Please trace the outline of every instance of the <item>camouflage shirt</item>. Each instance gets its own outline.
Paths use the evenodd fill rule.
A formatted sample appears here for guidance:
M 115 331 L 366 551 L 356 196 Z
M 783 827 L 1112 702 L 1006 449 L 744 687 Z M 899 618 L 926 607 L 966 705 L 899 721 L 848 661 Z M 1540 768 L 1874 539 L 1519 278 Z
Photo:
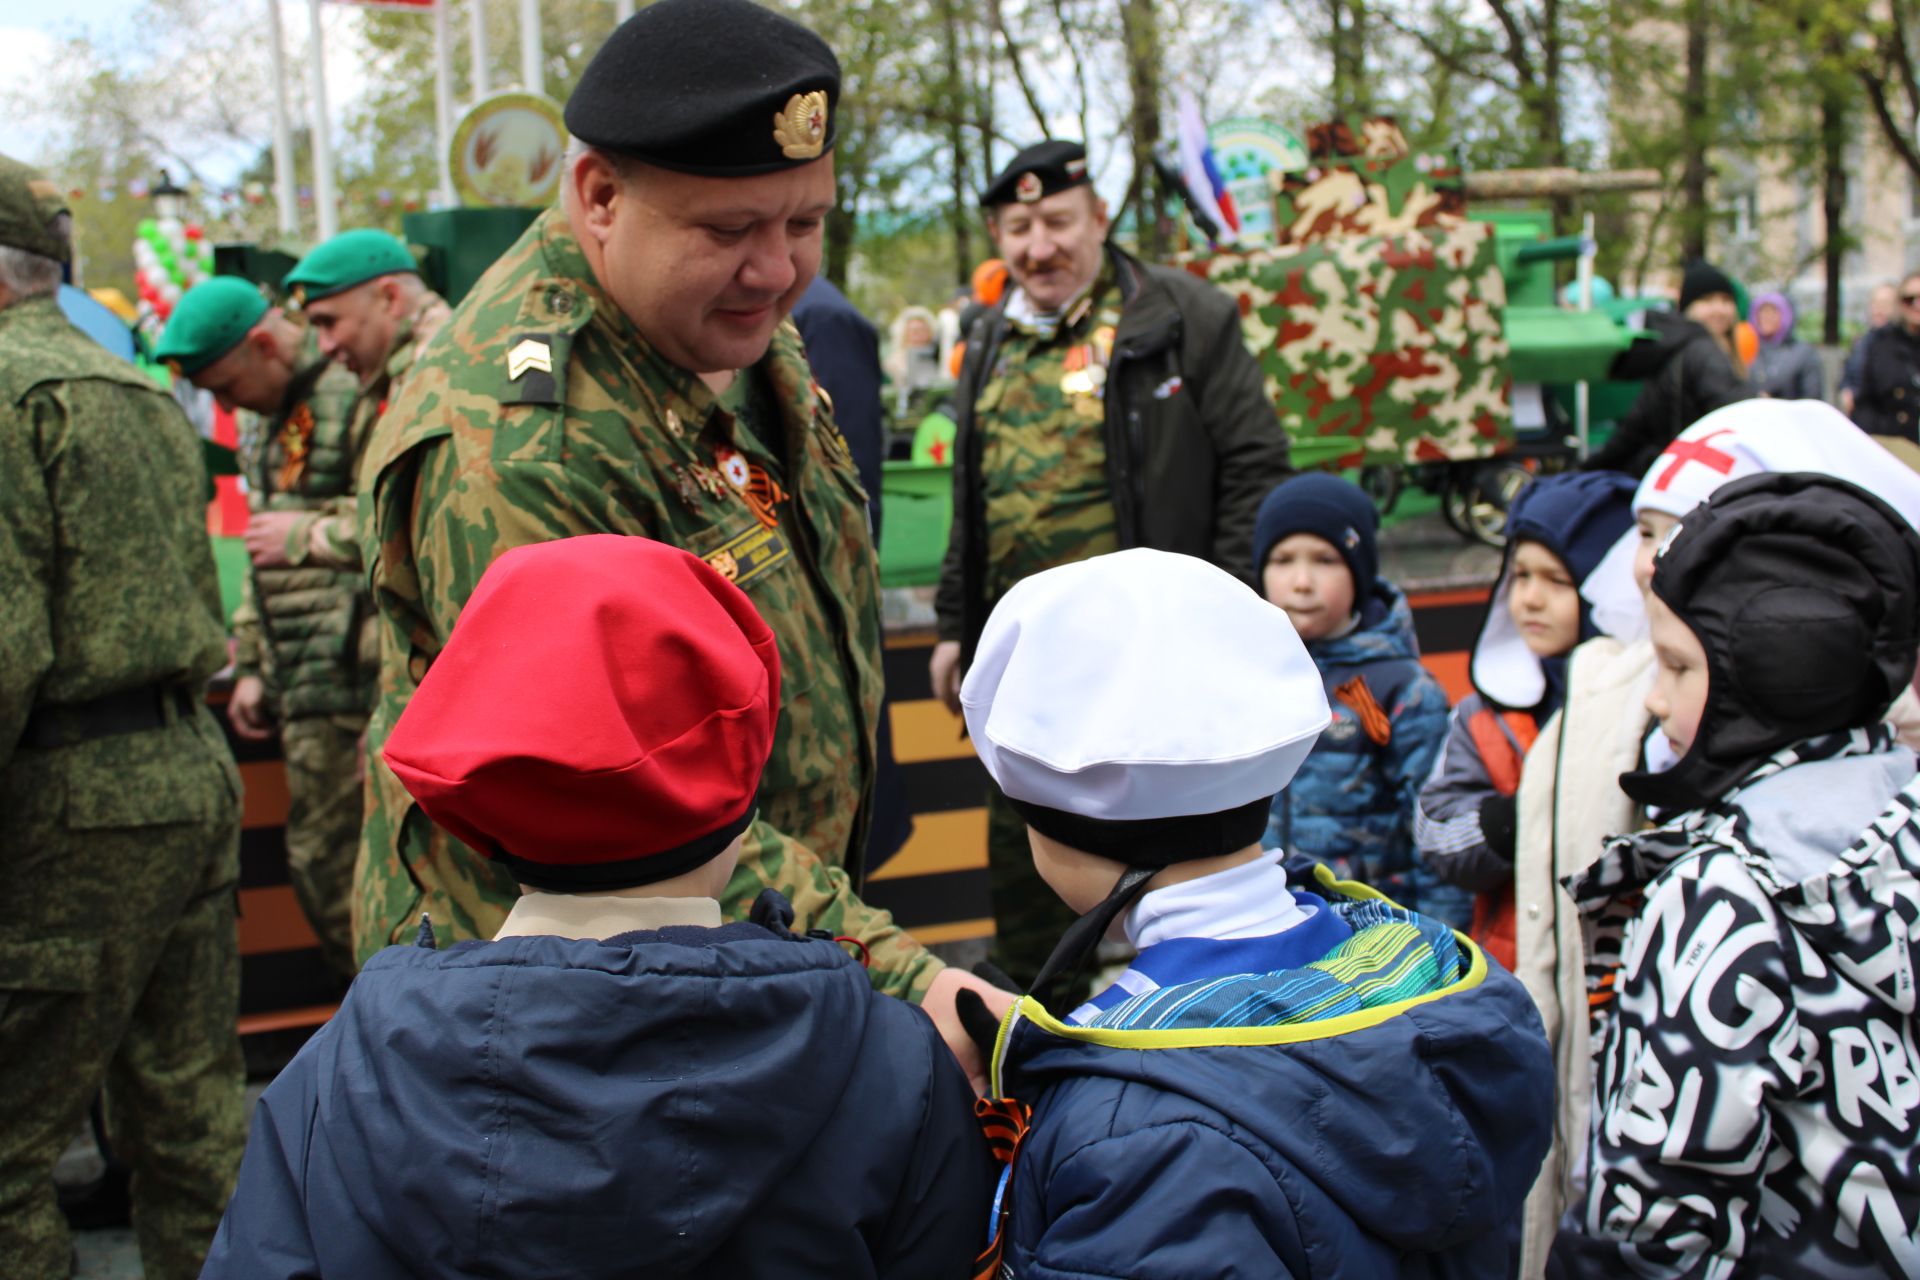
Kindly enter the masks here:
M 0 765 L 8 762 L 35 707 L 76 704 L 149 685 L 176 684 L 195 690 L 225 662 L 226 648 L 215 565 L 204 521 L 204 468 L 199 441 L 174 401 L 131 365 L 115 358 L 70 324 L 53 298 L 33 298 L 0 310 L 0 602 Z
M 988 597 L 995 600 L 1022 579 L 1040 571 L 1119 549 L 1104 435 L 1104 379 L 1120 317 L 1110 271 L 1103 271 L 1088 293 L 1055 328 L 1010 317 L 995 365 L 983 385 L 974 410 L 979 420 L 992 423 L 982 436 L 981 488 L 984 500 Z
M 757 370 L 780 419 L 783 457 L 734 420 L 701 381 L 654 353 L 594 277 L 562 214 L 549 210 L 486 274 L 425 351 L 377 427 L 362 474 L 362 533 L 382 628 L 382 694 L 371 729 L 372 786 L 355 930 L 362 955 L 406 933 L 423 905 L 456 937 L 492 936 L 518 892 L 508 874 L 429 825 L 379 756 L 380 747 L 488 563 L 514 545 L 604 531 L 657 537 L 703 556 L 742 585 L 775 632 L 782 662 L 782 708 L 762 793 L 761 818 L 751 828 L 724 905 L 738 919 L 767 885 L 790 897 L 803 925 L 857 938 L 869 948 L 875 985 L 897 994 L 919 994 L 941 966 L 885 914 L 861 904 L 841 863 L 864 843 L 881 683 L 877 571 L 858 477 L 809 373 L 796 331 L 784 324 Z

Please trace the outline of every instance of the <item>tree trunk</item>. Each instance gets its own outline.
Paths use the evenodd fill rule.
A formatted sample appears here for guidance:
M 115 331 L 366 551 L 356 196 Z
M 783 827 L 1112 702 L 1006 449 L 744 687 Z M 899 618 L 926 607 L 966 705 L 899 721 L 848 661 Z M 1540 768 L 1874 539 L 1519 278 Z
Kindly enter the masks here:
M 1822 94 L 1821 120 L 1824 178 L 1823 188 L 1825 292 L 1822 333 L 1822 343 L 1837 346 L 1841 340 L 1841 312 L 1844 259 L 1848 236 L 1844 223 L 1847 197 L 1847 175 L 1845 167 L 1846 132 L 1846 100 L 1830 85 Z
M 1537 116 L 1537 134 L 1542 164 L 1560 168 L 1567 164 L 1567 150 L 1564 137 L 1562 96 L 1563 38 L 1559 23 L 1560 9 L 1559 0 L 1543 0 L 1541 29 L 1542 68 Z M 1551 202 L 1555 229 L 1562 232 L 1571 225 L 1574 210 L 1571 196 L 1557 196 Z
M 1682 127 L 1684 140 L 1682 254 L 1684 260 L 1706 257 L 1709 220 L 1708 187 L 1708 145 L 1712 123 L 1708 114 L 1708 0 L 1687 0 L 1686 70 L 1682 101 Z
M 949 157 L 952 200 L 950 219 L 954 249 L 954 276 L 956 283 L 963 285 L 969 281 L 974 260 L 972 244 L 973 211 L 968 179 L 968 157 L 964 133 L 971 90 L 961 72 L 961 32 L 958 0 L 943 0 L 942 8 L 945 78 L 944 92 L 947 99 Z
M 1366 57 L 1370 33 L 1367 0 L 1326 0 L 1329 19 L 1328 49 L 1332 66 L 1330 105 L 1332 119 L 1346 120 L 1369 113 L 1372 107 Z
M 857 219 L 853 202 L 854 192 L 847 189 L 847 184 L 842 181 L 840 197 L 826 215 L 823 234 L 823 262 L 821 273 L 837 288 L 845 291 L 847 270 L 852 255 Z
M 1160 138 L 1159 102 L 1162 78 L 1161 51 L 1155 0 L 1121 0 L 1121 15 L 1132 101 L 1130 127 L 1134 173 L 1135 212 L 1141 255 L 1153 262 L 1165 257 L 1167 240 L 1166 197 L 1152 159 Z

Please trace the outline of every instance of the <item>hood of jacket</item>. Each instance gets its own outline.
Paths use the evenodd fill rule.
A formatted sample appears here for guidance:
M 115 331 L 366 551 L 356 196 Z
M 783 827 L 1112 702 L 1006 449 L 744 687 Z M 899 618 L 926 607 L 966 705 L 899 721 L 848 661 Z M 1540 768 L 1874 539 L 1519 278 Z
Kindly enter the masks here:
M 1762 347 L 1786 346 L 1795 343 L 1794 329 L 1796 313 L 1791 301 L 1783 293 L 1769 291 L 1756 294 L 1750 299 L 1749 314 L 1757 316 L 1759 308 L 1765 305 L 1772 305 L 1778 310 L 1780 325 L 1772 337 L 1760 336 Z
M 1793 742 L 1878 722 L 1913 675 L 1915 649 L 1920 643 L 1920 537 L 1893 508 L 1866 491 L 1835 478 L 1809 473 L 1767 473 L 1726 484 L 1679 525 L 1657 553 L 1651 590 L 1693 633 L 1704 653 L 1709 684 L 1688 750 L 1670 769 L 1622 774 L 1622 790 L 1643 804 L 1674 810 L 1703 807 L 1741 781 L 1776 751 Z
M 1656 376 L 1687 344 L 1702 340 L 1713 343 L 1712 335 L 1701 325 L 1673 311 L 1651 310 L 1645 313 L 1646 330 L 1653 335 L 1652 340 L 1637 340 L 1615 358 L 1610 373 L 1611 379 L 1624 381 L 1643 381 Z
M 1418 659 L 1419 653 L 1412 609 L 1403 592 L 1385 580 L 1376 580 L 1374 590 L 1361 605 L 1357 624 L 1347 634 L 1308 643 L 1307 650 L 1321 669 L 1359 666 L 1385 659 Z
M 1537 1012 L 1520 983 L 1462 938 L 1459 953 L 1465 971 L 1413 997 L 1316 1022 L 1203 1030 L 1126 1030 L 1065 1026 L 1028 997 L 1003 1023 L 999 1054 L 1003 1089 L 1039 1105 L 1035 1133 L 1086 1099 L 1097 1102 L 1088 1121 L 1102 1138 L 1127 1125 L 1195 1123 L 1236 1130 L 1272 1173 L 1277 1187 L 1246 1192 L 1298 1204 L 1297 1179 L 1306 1178 L 1352 1225 L 1312 1224 L 1315 1237 L 1336 1241 L 1355 1230 L 1407 1253 L 1441 1253 L 1503 1229 L 1517 1212 L 1549 1144 L 1553 1087 L 1551 1057 Z M 1321 868 L 1320 887 L 1336 905 L 1346 885 Z M 1287 991 L 1287 974 L 1244 979 Z M 1075 1125 L 1070 1142 L 1097 1136 Z M 1330 970 L 1292 970 L 1317 979 Z
M 645 935 L 645 946 L 527 936 L 440 950 L 392 946 L 371 959 L 336 1018 L 318 1069 L 317 1116 L 358 1216 L 389 1250 L 429 1274 L 556 1275 L 556 1241 L 570 1259 L 630 1260 L 634 1240 L 658 1242 L 648 1259 L 650 1275 L 683 1275 L 757 1212 L 832 1117 L 862 1050 L 872 1000 L 866 973 L 831 942 L 785 938 L 745 923 L 712 930 L 675 928 Z
M 1506 603 L 1512 590 L 1514 553 L 1520 541 L 1540 542 L 1560 559 L 1579 589 L 1581 628 L 1576 644 L 1603 633 L 1630 642 L 1644 629 L 1644 610 L 1631 572 L 1638 541 L 1631 504 L 1636 485 L 1630 478 L 1611 472 L 1583 472 L 1549 476 L 1530 483 L 1515 500 L 1507 520 L 1508 546 L 1471 657 L 1470 676 L 1477 692 L 1500 708 L 1532 711 L 1543 722 L 1558 705 L 1549 663 L 1528 649 Z
M 1638 892 L 1675 864 L 1708 848 L 1723 847 L 1737 854 L 1801 939 L 1854 978 L 1854 985 L 1908 1018 L 1919 975 L 1915 954 L 1899 937 L 1920 913 L 1920 781 L 1914 752 L 1894 742 L 1891 726 L 1879 725 L 1809 740 L 1778 751 L 1711 807 L 1682 813 L 1647 831 L 1614 838 L 1594 865 L 1563 882 L 1582 912 L 1595 915 L 1616 899 Z

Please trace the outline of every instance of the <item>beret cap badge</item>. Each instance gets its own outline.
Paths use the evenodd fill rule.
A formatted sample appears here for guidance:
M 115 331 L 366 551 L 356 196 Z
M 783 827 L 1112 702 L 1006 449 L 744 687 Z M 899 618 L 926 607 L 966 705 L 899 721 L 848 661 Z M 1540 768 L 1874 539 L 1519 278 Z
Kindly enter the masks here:
M 828 96 L 822 89 L 803 93 L 796 93 L 788 101 L 784 109 L 775 113 L 773 137 L 788 159 L 813 159 L 822 153 L 828 122 Z
M 1019 176 L 1015 188 L 1015 197 L 1021 203 L 1036 203 L 1043 197 L 1043 181 L 1037 173 L 1030 171 Z

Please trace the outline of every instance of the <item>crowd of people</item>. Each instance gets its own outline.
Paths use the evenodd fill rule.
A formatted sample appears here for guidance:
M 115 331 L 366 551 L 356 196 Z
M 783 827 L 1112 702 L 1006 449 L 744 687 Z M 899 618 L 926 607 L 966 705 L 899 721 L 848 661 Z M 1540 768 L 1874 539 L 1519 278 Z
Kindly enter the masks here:
M 246 1119 L 236 1027 L 239 774 L 201 693 L 227 655 L 193 431 L 169 397 L 65 323 L 53 298 L 73 237 L 59 188 L 0 157 L 0 861 L 14 906 L 0 935 L 0 1271 L 65 1276 L 72 1254 L 50 1173 L 98 1092 L 126 1162 L 149 1276 L 1361 1276 L 1920 1276 L 1920 1059 L 1914 954 L 1920 910 L 1920 477 L 1895 456 L 1920 386 L 1920 276 L 1848 370 L 1851 420 L 1822 401 L 1784 295 L 1754 299 L 1755 358 L 1741 356 L 1733 282 L 1696 262 L 1646 361 L 1643 399 L 1590 466 L 1523 490 L 1458 707 L 1421 664 L 1406 594 L 1383 570 L 1374 506 L 1339 476 L 1297 473 L 1233 302 L 1212 285 L 1116 247 L 1081 144 L 1050 139 L 1015 154 L 979 200 L 1006 276 L 943 360 L 939 315 L 899 317 L 895 386 L 952 378 L 954 529 L 937 593 L 932 689 L 962 721 L 987 774 L 994 964 L 960 973 L 859 897 L 861 863 L 890 819 L 874 526 L 882 353 L 874 329 L 816 277 L 842 96 L 838 60 L 815 33 L 748 0 L 658 0 L 615 30 L 568 99 L 564 193 L 453 308 L 428 290 L 403 244 L 364 228 L 316 246 L 288 275 L 286 304 L 219 278 L 183 295 L 158 347 L 178 377 L 262 418 L 229 719 L 238 735 L 283 737 L 294 884 L 347 994 Z M 1099 975 L 1103 941 L 1132 957 Z

